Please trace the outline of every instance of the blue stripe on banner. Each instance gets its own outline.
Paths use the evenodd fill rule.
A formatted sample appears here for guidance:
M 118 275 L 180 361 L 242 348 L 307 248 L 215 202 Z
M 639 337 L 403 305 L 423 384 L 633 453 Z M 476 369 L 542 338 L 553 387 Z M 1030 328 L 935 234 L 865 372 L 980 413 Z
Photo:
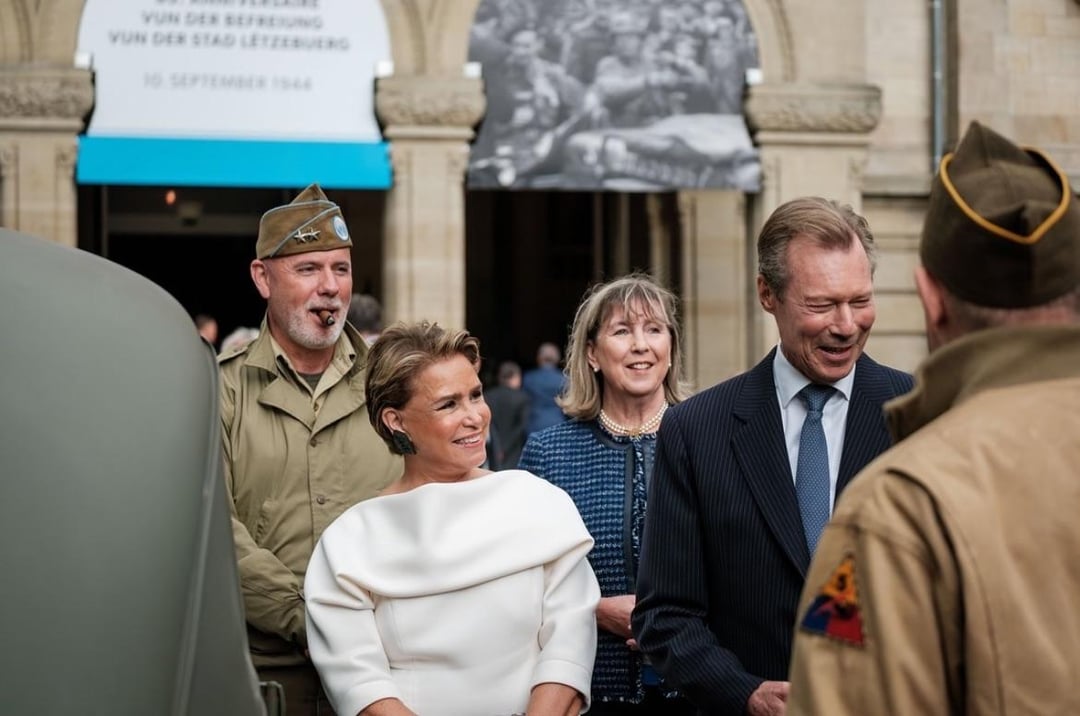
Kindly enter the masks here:
M 79 184 L 136 185 L 166 186 L 297 187 L 317 182 L 326 188 L 349 189 L 388 189 L 392 182 L 388 145 L 384 142 L 363 143 L 355 142 L 280 141 L 114 137 L 80 135 L 76 179 Z

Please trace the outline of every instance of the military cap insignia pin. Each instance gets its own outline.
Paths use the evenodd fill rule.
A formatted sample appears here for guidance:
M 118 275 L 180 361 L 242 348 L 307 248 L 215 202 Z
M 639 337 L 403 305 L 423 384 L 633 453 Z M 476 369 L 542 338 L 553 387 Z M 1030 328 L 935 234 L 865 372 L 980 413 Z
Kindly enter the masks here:
M 297 231 L 293 239 L 298 243 L 309 243 L 317 240 L 320 233 L 320 231 L 316 229 L 311 229 L 304 231 Z
M 864 645 L 864 634 L 862 628 L 862 618 L 855 578 L 855 566 L 854 557 L 849 554 L 841 562 L 814 598 L 802 619 L 800 626 L 804 631 L 832 638 L 851 645 L 860 646 Z

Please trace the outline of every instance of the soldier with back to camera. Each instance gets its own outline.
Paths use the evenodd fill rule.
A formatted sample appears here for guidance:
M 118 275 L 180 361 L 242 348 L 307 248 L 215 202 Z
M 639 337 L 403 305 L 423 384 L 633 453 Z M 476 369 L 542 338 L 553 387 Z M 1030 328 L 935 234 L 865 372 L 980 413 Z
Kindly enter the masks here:
M 970 716 L 1080 714 L 1076 677 L 1080 656 L 1080 534 L 1076 514 L 1080 496 L 1080 206 L 1065 174 L 1040 150 L 1020 147 L 980 124 L 973 122 L 954 153 L 946 155 L 932 184 L 915 281 L 923 305 L 930 353 L 917 371 L 915 390 L 885 406 L 897 445 L 869 465 L 853 483 L 823 535 L 803 592 L 793 655 L 790 712 L 794 714 L 953 714 Z

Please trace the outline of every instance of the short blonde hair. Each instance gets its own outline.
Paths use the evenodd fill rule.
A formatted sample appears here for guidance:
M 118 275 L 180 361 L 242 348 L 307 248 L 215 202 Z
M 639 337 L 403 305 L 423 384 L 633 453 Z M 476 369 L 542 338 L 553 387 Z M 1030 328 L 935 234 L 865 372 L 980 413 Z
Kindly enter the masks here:
M 479 340 L 464 330 L 451 332 L 433 323 L 423 321 L 415 324 L 398 323 L 385 330 L 369 349 L 365 385 L 367 409 L 372 426 L 394 454 L 402 454 L 393 441 L 392 432 L 381 420 L 381 415 L 386 408 L 402 409 L 412 396 L 414 379 L 430 365 L 459 355 L 465 356 L 476 370 L 480 368 Z
M 606 283 L 598 284 L 587 291 L 576 313 L 570 335 L 565 372 L 568 379 L 565 393 L 556 400 L 567 415 L 580 420 L 590 420 L 597 417 L 602 406 L 603 384 L 601 376 L 592 370 L 588 363 L 588 347 L 595 342 L 600 329 L 617 306 L 628 312 L 643 306 L 646 316 L 657 320 L 667 327 L 671 340 L 671 364 L 663 383 L 666 400 L 673 405 L 686 398 L 687 390 L 681 378 L 682 363 L 681 340 L 677 316 L 677 299 L 671 291 L 661 286 L 645 273 L 634 273 Z

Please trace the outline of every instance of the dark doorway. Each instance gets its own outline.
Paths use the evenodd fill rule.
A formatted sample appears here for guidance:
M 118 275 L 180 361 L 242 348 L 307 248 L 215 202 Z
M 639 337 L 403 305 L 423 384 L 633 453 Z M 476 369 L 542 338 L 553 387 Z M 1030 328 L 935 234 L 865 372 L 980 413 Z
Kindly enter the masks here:
M 499 362 L 512 359 L 527 369 L 535 364 L 535 351 L 541 342 L 551 341 L 565 349 L 577 306 L 590 286 L 634 270 L 653 271 L 654 247 L 650 237 L 663 231 L 669 235 L 661 259 L 671 270 L 670 275 L 677 278 L 679 265 L 677 200 L 675 194 L 617 194 L 613 193 L 474 190 L 466 192 L 467 297 L 467 327 L 482 340 L 485 380 L 489 382 Z
M 208 314 L 217 320 L 221 338 L 238 327 L 259 327 L 265 305 L 248 276 L 248 267 L 252 259 L 253 241 L 246 237 L 205 235 L 196 237 L 172 235 L 148 236 L 118 233 L 110 240 L 108 258 L 152 280 L 171 294 L 191 315 Z
M 487 380 L 501 360 L 515 360 L 527 369 L 534 364 L 537 345 L 548 340 L 565 348 L 575 309 L 591 284 L 635 270 L 655 271 L 656 233 L 667 234 L 660 259 L 668 266 L 671 286 L 677 293 L 680 261 L 676 194 L 468 191 L 466 195 L 466 327 L 481 339 Z M 79 246 L 140 273 L 166 289 L 190 314 L 207 313 L 217 318 L 220 338 L 240 326 L 258 326 L 265 306 L 248 276 L 260 217 L 268 209 L 290 201 L 299 189 L 236 189 L 80 186 L 79 191 Z M 341 206 L 354 241 L 353 260 L 354 291 L 382 298 L 382 242 L 386 195 L 382 192 L 326 190 L 329 198 Z
M 219 341 L 238 327 L 259 327 L 266 306 L 250 279 L 249 271 L 261 216 L 268 209 L 289 202 L 300 189 L 234 189 L 175 187 L 79 187 L 79 246 L 135 271 L 167 290 L 192 316 L 202 313 L 212 315 L 219 324 Z M 327 197 L 341 206 L 353 238 L 353 268 L 354 292 L 369 293 L 381 298 L 382 226 L 385 200 L 383 192 L 326 190 Z

